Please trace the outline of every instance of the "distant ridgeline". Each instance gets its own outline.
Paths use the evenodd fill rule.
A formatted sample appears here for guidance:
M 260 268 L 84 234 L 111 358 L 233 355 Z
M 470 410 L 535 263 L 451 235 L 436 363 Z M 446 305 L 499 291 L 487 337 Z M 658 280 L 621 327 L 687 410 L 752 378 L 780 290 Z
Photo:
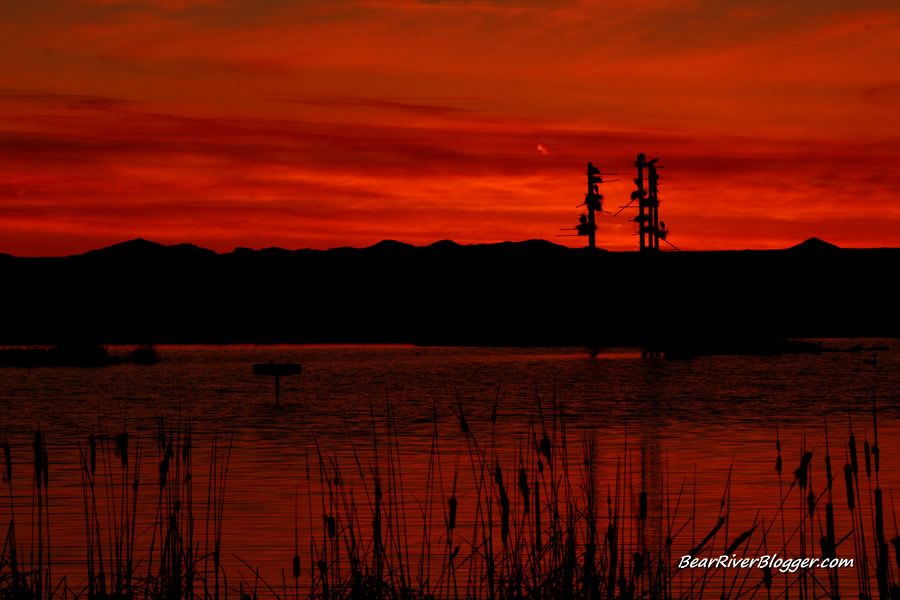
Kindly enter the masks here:
M 464 345 L 566 345 L 641 344 L 682 340 L 760 337 L 900 336 L 897 298 L 891 295 L 900 249 L 843 250 L 814 238 L 788 250 L 648 253 L 572 249 L 541 241 L 463 246 L 445 240 L 423 248 L 387 241 L 365 249 L 235 251 L 224 255 L 189 245 L 168 246 L 137 240 L 80 255 L 60 258 L 17 258 L 0 254 L 4 283 L 0 344 L 124 343 L 406 343 Z

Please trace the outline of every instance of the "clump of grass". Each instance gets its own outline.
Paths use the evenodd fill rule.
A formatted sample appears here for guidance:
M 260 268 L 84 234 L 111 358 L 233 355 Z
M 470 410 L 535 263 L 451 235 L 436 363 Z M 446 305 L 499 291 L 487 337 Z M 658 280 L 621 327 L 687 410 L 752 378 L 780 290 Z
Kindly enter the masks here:
M 50 533 L 50 464 L 47 439 L 43 432 L 36 431 L 33 438 L 32 549 L 27 563 L 23 565 L 17 543 L 12 461 L 13 448 L 4 442 L 4 481 L 8 483 L 10 518 L 4 548 L 0 557 L 0 598 L 14 600 L 50 600 L 54 598 L 121 599 L 183 599 L 223 597 L 217 584 L 209 587 L 209 579 L 218 580 L 225 481 L 230 450 L 229 442 L 224 460 L 214 450 L 210 462 L 211 477 L 207 507 L 206 552 L 199 556 L 200 543 L 195 527 L 192 475 L 191 424 L 186 421 L 167 428 L 161 420 L 158 427 L 158 480 L 157 501 L 149 542 L 140 543 L 136 525 L 139 515 L 148 509 L 140 507 L 141 469 L 143 459 L 142 440 L 125 429 L 114 436 L 100 424 L 79 446 L 85 550 L 84 558 L 85 582 L 74 587 L 65 577 L 57 581 L 53 577 L 52 537 Z M 210 555 L 217 570 L 213 574 L 205 566 Z M 202 592 L 196 587 L 197 581 L 203 584 Z

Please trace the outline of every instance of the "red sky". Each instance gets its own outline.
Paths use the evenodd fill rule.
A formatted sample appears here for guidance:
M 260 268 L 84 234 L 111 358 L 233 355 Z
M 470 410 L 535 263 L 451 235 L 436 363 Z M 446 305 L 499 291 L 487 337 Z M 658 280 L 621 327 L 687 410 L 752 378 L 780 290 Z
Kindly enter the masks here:
M 587 160 L 621 175 L 603 189 L 613 212 L 628 199 L 636 153 L 662 158 L 661 215 L 678 247 L 697 250 L 787 247 L 814 235 L 845 247 L 900 246 L 900 7 L 895 0 L 858 1 L 817 0 L 728 2 L 724 0 L 481 0 L 328 0 L 32 0 L 4 5 L 0 39 L 0 252 L 22 255 L 66 255 L 138 237 L 166 243 L 190 242 L 224 252 L 237 246 L 298 248 L 370 245 L 386 237 L 420 245 L 448 238 L 464 244 L 542 238 L 572 246 L 583 245 L 583 238 L 555 236 L 578 222 Z M 629 212 L 599 220 L 598 244 L 609 249 L 633 249 L 637 244 Z

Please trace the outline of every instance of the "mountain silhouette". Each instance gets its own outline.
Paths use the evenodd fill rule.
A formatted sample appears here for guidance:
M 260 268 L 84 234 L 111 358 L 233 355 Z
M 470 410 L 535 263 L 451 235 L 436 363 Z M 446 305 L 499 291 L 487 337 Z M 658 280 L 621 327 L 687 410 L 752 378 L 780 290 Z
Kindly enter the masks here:
M 6 287 L 0 298 L 0 344 L 126 343 L 408 343 L 470 345 L 551 345 L 642 344 L 650 342 L 759 337 L 897 336 L 900 330 L 889 273 L 896 271 L 900 255 L 898 249 L 842 249 L 815 238 L 786 250 L 641 253 L 596 251 L 564 247 L 543 240 L 465 245 L 446 240 L 423 247 L 387 240 L 366 248 L 338 248 L 329 250 L 237 249 L 221 254 L 189 244 L 168 246 L 140 239 L 73 256 L 50 258 L 1 257 Z
M 90 251 L 81 256 L 107 256 L 130 257 L 134 258 L 146 256 L 166 250 L 166 246 L 162 244 L 146 240 L 142 238 L 138 238 L 107 247 Z
M 364 249 L 377 249 L 383 251 L 398 251 L 415 247 L 410 244 L 405 243 L 394 240 L 383 240 L 370 247 Z
M 808 251 L 831 251 L 841 249 L 837 246 L 815 237 L 812 237 L 797 245 L 792 247 L 791 250 Z
M 445 249 L 459 248 L 461 246 L 459 244 L 451 240 L 446 239 L 435 242 L 427 247 L 438 250 Z
M 169 246 L 139 238 L 104 248 L 93 250 L 78 256 L 83 257 L 106 257 L 112 260 L 134 260 L 153 259 L 165 255 L 176 255 L 184 257 L 204 255 L 208 256 L 217 255 L 214 251 L 201 248 L 192 244 L 185 243 Z

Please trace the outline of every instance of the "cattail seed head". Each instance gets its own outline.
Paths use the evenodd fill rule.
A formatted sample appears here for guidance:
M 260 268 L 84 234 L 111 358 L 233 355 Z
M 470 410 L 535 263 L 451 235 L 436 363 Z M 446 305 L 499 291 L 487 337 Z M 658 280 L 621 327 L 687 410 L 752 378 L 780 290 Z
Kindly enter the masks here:
M 452 531 L 455 527 L 456 523 L 457 507 L 457 499 L 454 495 L 449 498 L 448 503 L 448 518 L 447 527 L 448 531 Z
M 34 461 L 34 469 L 35 481 L 38 488 L 41 488 L 43 464 L 44 466 L 43 457 L 43 436 L 40 431 L 36 431 L 34 435 L 33 447 Z
M 852 478 L 853 474 L 853 469 L 850 464 L 846 464 L 844 467 L 846 491 L 847 493 L 847 501 L 849 510 L 853 511 L 855 507 L 855 503 L 853 491 L 853 482 Z
M 800 466 L 795 470 L 794 475 L 798 482 L 801 489 L 806 489 L 809 467 L 813 454 L 811 451 L 807 451 L 802 457 Z
M 734 542 L 727 548 L 724 554 L 729 555 L 736 551 L 752 534 L 754 532 L 755 528 L 749 530 L 744 532 L 736 538 Z
M 461 430 L 464 434 L 468 435 L 470 431 L 468 423 L 464 415 L 460 414 L 459 417 L 459 421 Z
M 186 431 L 185 438 L 183 442 L 182 449 L 182 462 L 187 463 L 190 457 L 192 446 L 191 430 L 189 426 Z
M 632 558 L 632 580 L 638 577 L 643 573 L 644 567 L 644 557 L 642 553 L 638 552 L 634 552 Z
M 91 433 L 88 440 L 90 448 L 90 471 L 92 476 L 94 476 L 96 471 L 96 439 L 94 433 Z
M 469 425 L 465 417 L 461 401 L 458 400 L 458 410 L 457 415 L 461 431 L 467 436 L 470 432 Z
M 510 523 L 510 503 L 508 498 L 504 492 L 503 492 L 500 499 L 501 507 L 501 537 L 502 543 L 506 548 L 509 533 Z
M 864 440 L 864 454 L 866 471 L 867 477 L 871 477 L 871 463 L 870 448 L 868 440 Z
M 548 464 L 551 463 L 551 442 L 549 438 L 545 434 L 540 443 L 540 453 L 544 455 L 547 458 Z
M 876 474 L 879 472 L 880 460 L 880 450 L 876 441 L 871 448 L 874 461 L 874 465 Z
M 4 481 L 6 482 L 11 481 L 12 464 L 11 457 L 11 450 L 8 442 L 4 442 L 3 446 L 5 463 Z
M 170 460 L 168 454 L 165 454 L 159 464 L 159 484 L 160 488 L 164 488 L 166 486 Z
M 519 471 L 519 475 L 518 486 L 522 495 L 524 506 L 524 513 L 529 515 L 530 503 L 529 490 L 526 471 L 523 465 Z
M 115 441 L 116 446 L 115 449 L 115 453 L 116 457 L 120 458 L 120 463 L 123 469 L 128 466 L 128 435 L 127 431 L 116 436 Z
M 336 535 L 336 522 L 334 517 L 326 515 L 324 518 L 326 523 L 327 532 L 329 539 L 334 539 Z

